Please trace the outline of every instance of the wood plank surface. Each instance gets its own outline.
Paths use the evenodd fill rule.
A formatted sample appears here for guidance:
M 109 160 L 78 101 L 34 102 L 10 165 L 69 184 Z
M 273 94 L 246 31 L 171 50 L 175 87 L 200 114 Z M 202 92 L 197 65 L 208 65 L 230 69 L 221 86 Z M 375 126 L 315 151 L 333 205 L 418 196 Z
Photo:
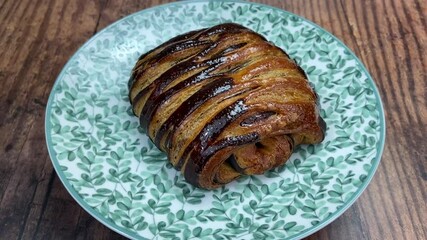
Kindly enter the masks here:
M 97 32 L 117 20 L 131 13 L 153 6 L 169 2 L 165 0 L 96 0 L 92 1 L 80 0 L 0 0 L 0 191 L 0 239 L 125 239 L 101 224 L 82 209 L 67 192 L 54 171 L 47 152 L 44 133 L 44 114 L 48 97 L 55 80 L 65 63 L 80 46 Z M 260 2 L 285 9 L 313 21 L 342 40 L 363 62 L 376 82 L 384 104 L 387 128 L 386 145 L 381 163 L 370 185 L 353 206 L 334 222 L 307 239 L 427 239 L 427 138 L 427 17 L 427 2 L 423 0 L 372 0 L 368 1 L 348 0 L 256 0 Z

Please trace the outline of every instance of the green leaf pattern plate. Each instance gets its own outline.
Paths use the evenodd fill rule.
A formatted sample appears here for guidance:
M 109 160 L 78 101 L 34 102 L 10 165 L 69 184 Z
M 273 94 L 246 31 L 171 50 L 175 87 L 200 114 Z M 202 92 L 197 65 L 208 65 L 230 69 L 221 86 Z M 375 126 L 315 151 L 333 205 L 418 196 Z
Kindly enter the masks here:
M 312 23 L 291 13 L 264 5 L 238 1 L 187 1 L 164 5 L 138 12 L 111 25 L 96 35 L 80 48 L 64 67 L 54 86 L 49 99 L 46 115 L 46 133 L 48 149 L 54 166 L 65 187 L 83 208 L 108 227 L 128 237 L 136 239 L 192 239 L 292 239 L 304 237 L 320 229 L 343 213 L 358 197 L 370 181 L 379 163 L 384 143 L 385 131 L 384 116 L 380 98 L 373 81 L 361 63 L 346 46 L 329 33 Z M 181 174 L 172 168 L 165 155 L 154 146 L 139 127 L 137 118 L 133 116 L 128 99 L 127 81 L 132 67 L 140 54 L 181 33 L 218 24 L 224 22 L 235 22 L 251 28 L 288 52 L 302 67 L 307 73 L 320 98 L 321 114 L 328 126 L 325 140 L 320 144 L 299 147 L 287 164 L 259 176 L 245 177 L 214 191 L 201 190 L 186 183 Z

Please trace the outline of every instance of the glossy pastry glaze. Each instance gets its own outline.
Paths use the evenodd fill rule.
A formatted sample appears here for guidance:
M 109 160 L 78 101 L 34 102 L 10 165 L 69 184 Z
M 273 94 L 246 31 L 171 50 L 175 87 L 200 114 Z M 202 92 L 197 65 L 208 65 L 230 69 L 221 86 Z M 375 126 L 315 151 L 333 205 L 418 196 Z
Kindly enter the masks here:
M 135 115 L 139 117 L 141 125 L 155 145 L 167 153 L 170 161 L 177 169 L 182 171 L 187 181 L 196 186 L 211 189 L 223 185 L 244 174 L 259 174 L 285 163 L 297 144 L 313 144 L 321 142 L 324 138 L 325 124 L 318 114 L 317 97 L 310 85 L 304 72 L 284 51 L 270 43 L 262 36 L 242 26 L 230 23 L 226 23 L 209 28 L 191 32 L 175 37 L 140 57 L 133 70 L 129 83 L 130 92 L 129 96 Z

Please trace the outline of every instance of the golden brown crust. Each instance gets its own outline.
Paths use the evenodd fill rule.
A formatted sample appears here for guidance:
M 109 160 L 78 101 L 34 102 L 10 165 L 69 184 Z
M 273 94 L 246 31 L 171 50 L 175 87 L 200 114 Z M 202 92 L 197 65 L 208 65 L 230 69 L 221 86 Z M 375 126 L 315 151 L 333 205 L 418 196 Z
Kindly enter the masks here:
M 197 186 L 210 189 L 218 187 L 229 182 L 243 174 L 259 174 L 285 163 L 296 145 L 319 143 L 324 139 L 325 124 L 318 114 L 316 94 L 309 85 L 306 75 L 286 53 L 273 45 L 260 35 L 240 25 L 227 23 L 177 36 L 149 52 L 141 56 L 134 68 L 129 83 L 130 91 L 129 96 L 135 115 L 140 118 L 141 126 L 146 129 L 149 136 L 157 146 L 168 154 L 169 159 L 174 166 L 182 171 L 187 181 Z

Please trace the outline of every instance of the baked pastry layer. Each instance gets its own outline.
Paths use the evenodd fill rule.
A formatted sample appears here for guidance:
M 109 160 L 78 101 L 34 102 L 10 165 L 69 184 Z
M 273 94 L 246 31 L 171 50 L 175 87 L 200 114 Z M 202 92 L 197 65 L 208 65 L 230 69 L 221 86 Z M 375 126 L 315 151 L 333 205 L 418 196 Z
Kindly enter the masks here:
M 182 171 L 187 181 L 194 185 L 209 189 L 216 188 L 233 180 L 242 175 L 259 174 L 283 164 L 288 160 L 295 147 L 300 144 L 313 144 L 322 142 L 326 125 L 318 113 L 317 96 L 311 87 L 303 70 L 281 49 L 269 42 L 262 36 L 243 26 L 231 23 L 227 23 L 208 28 L 194 31 L 175 37 L 141 56 L 134 67 L 129 83 L 129 97 L 135 114 L 140 120 L 141 125 L 158 148 L 167 153 L 169 160 L 176 169 Z

